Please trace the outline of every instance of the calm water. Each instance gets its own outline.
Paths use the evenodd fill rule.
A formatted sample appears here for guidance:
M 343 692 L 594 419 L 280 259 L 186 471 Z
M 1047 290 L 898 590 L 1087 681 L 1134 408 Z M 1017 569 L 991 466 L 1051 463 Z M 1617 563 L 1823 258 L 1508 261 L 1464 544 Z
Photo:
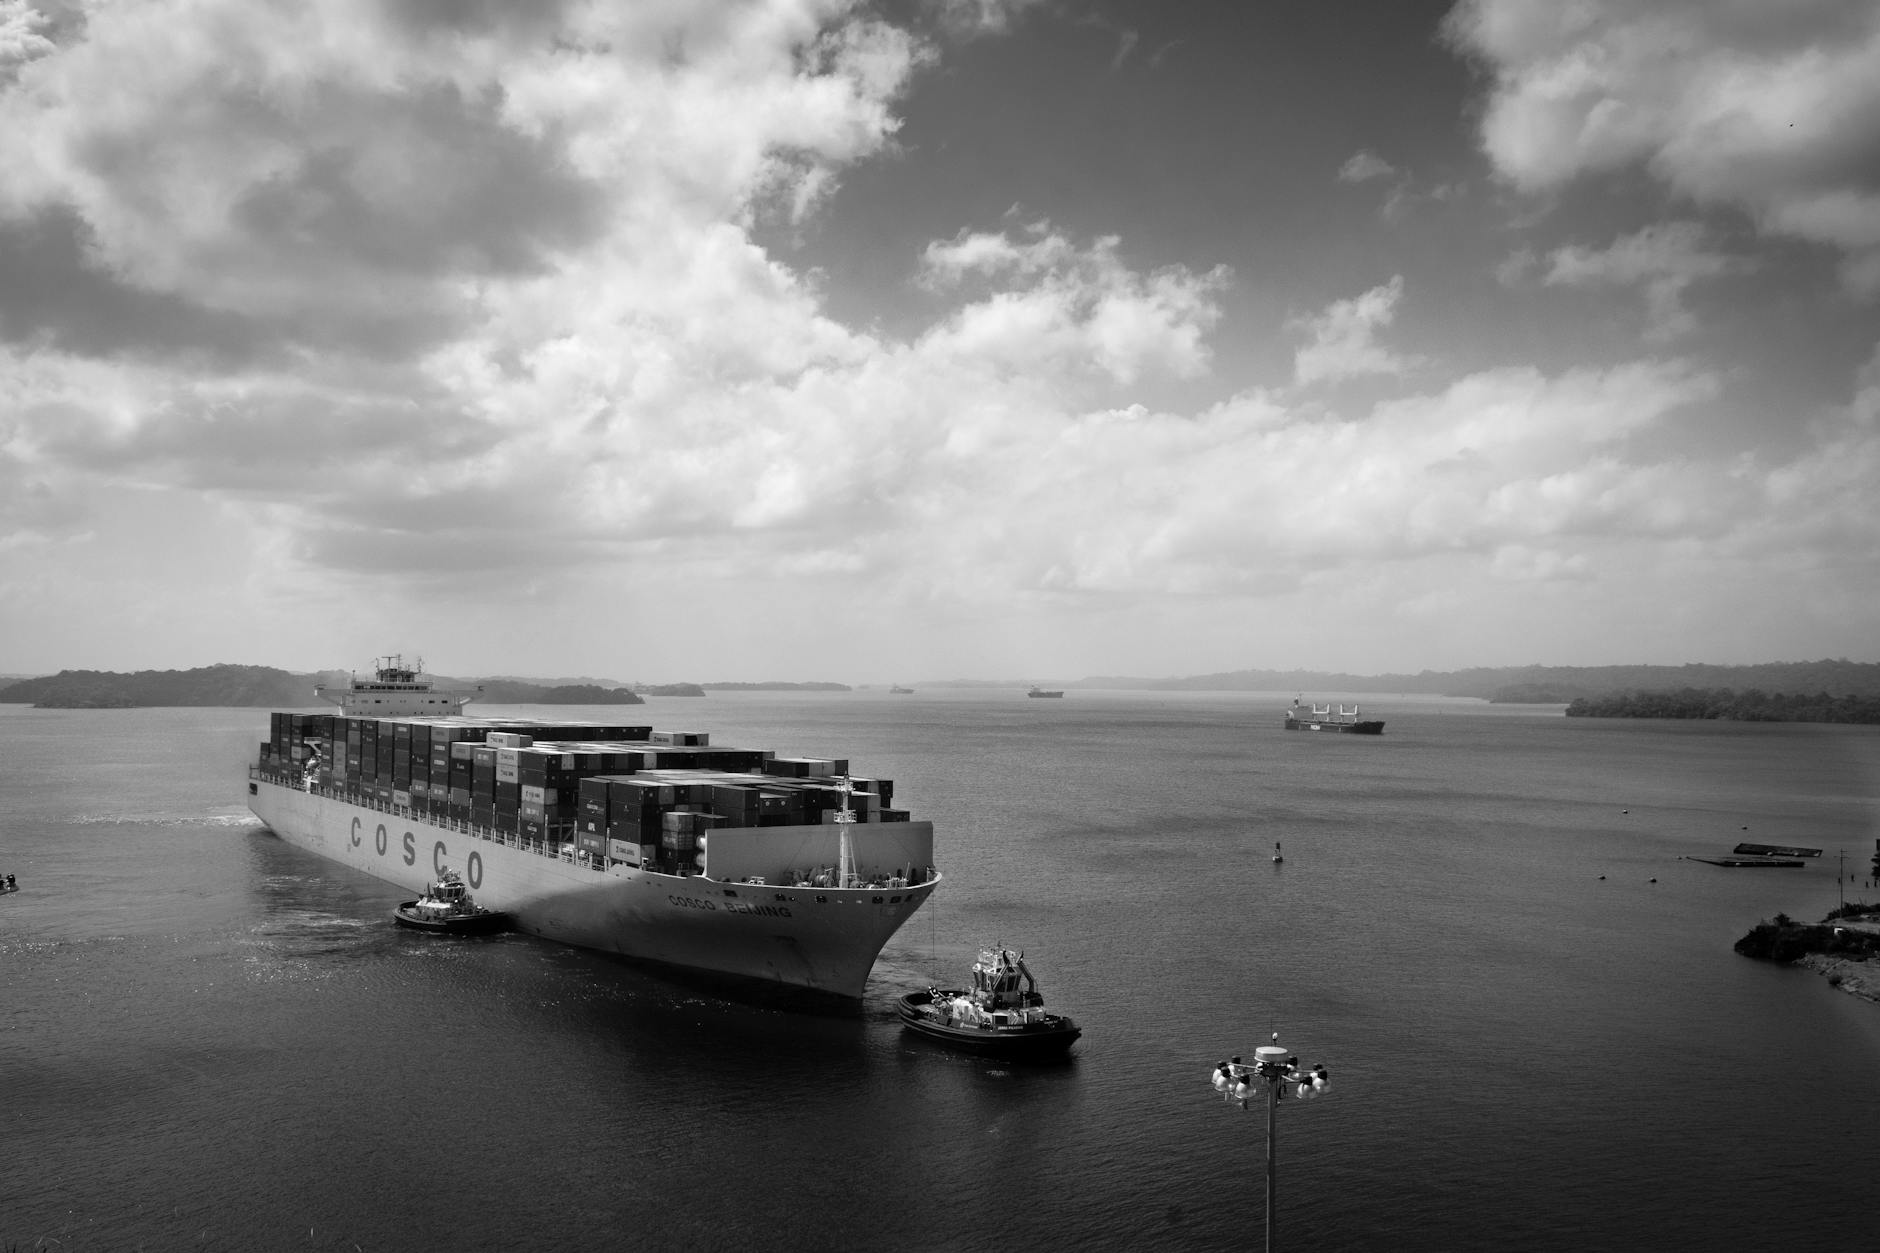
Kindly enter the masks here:
M 649 720 L 735 745 L 850 757 L 935 824 L 946 885 L 884 952 L 861 1013 L 837 1018 L 720 1001 L 685 981 L 521 936 L 461 944 L 395 931 L 387 917 L 398 890 L 281 844 L 247 816 L 241 770 L 268 729 L 266 710 L 41 711 L 0 705 L 0 862 L 27 890 L 0 900 L 0 1248 L 110 1249 L 739 1249 L 1248 1248 L 1261 1242 L 1264 1117 L 1222 1105 L 1204 1082 L 1212 1064 L 1269 1036 L 1333 1072 L 1332 1098 L 1280 1111 L 1280 1244 L 1312 1250 L 1864 1248 L 1880 1159 L 1880 1010 L 1813 977 L 1736 958 L 1730 944 L 1759 917 L 1818 917 L 1838 901 L 1835 857 L 1864 872 L 1880 828 L 1880 735 L 1870 728 L 1608 722 L 1426 699 L 1368 700 L 1390 726 L 1381 740 L 1284 733 L 1280 697 L 1077 693 L 1055 703 L 1004 693 L 735 694 L 651 703 Z M 1018 1069 L 948 1054 L 901 1033 L 891 1008 L 898 991 L 961 975 L 979 943 L 1022 946 L 1050 1001 L 1087 1027 L 1068 1064 Z M 1729 871 L 1679 859 L 1725 851 L 1740 838 L 1824 847 L 1829 856 L 1803 870 Z

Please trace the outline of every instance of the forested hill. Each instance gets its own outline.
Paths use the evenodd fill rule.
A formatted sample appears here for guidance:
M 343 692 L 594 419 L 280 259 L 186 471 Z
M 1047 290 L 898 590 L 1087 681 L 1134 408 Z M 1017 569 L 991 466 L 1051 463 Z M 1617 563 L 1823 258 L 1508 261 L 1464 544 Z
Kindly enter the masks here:
M 1088 678 L 1069 685 L 1074 687 L 1149 690 L 1221 691 L 1226 690 L 1316 693 L 1397 693 L 1472 697 L 1505 702 L 1558 703 L 1628 691 L 1675 691 L 1691 688 L 1758 690 L 1766 692 L 1823 693 L 1838 697 L 1880 697 L 1880 664 L 1826 660 L 1734 666 L 1702 664 L 1583 667 L 1525 666 L 1375 675 L 1308 671 L 1247 670 L 1170 679 Z
M 533 704 L 582 705 L 643 704 L 643 699 L 629 689 L 604 687 L 596 684 L 560 684 L 550 685 L 532 684 L 525 681 L 505 679 L 482 681 L 483 692 L 478 698 L 478 703 L 490 705 Z M 457 682 L 439 679 L 439 686 L 476 686 L 475 681 Z M 468 712 L 475 713 L 474 705 Z
M 319 679 L 312 675 L 299 675 L 264 666 L 217 665 L 188 670 L 144 671 L 125 673 L 75 669 L 21 681 L 0 689 L 0 703 L 25 703 L 44 708 L 110 708 L 151 706 L 213 706 L 303 708 L 316 703 L 312 688 Z
M 217 665 L 195 669 L 122 673 L 73 669 L 0 687 L 0 703 L 22 703 L 44 708 L 123 708 L 153 706 L 211 706 L 301 709 L 325 707 L 312 691 L 317 683 L 344 684 L 348 677 L 344 672 L 297 674 L 265 666 Z M 643 701 L 631 692 L 592 685 L 542 685 L 506 679 L 487 682 L 479 701 L 488 704 L 639 704 Z M 440 688 L 475 685 L 475 681 L 458 681 L 439 677 Z

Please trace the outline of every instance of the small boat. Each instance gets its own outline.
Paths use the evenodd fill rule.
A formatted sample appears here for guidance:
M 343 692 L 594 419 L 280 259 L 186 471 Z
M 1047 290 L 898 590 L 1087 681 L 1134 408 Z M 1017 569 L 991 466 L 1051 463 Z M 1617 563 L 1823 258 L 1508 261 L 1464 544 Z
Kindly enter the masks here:
M 400 903 L 394 911 L 395 922 L 400 925 L 439 934 L 485 934 L 506 929 L 511 921 L 507 913 L 487 909 L 477 905 L 469 895 L 466 886 L 454 870 L 446 868 L 419 899 Z
M 0 878 L 0 895 L 9 894 L 20 890 L 14 875 L 9 873 Z
M 1022 960 L 1003 948 L 984 949 L 971 970 L 972 986 L 968 989 L 930 989 L 901 995 L 898 1004 L 903 1025 L 914 1032 L 967 1051 L 1011 1059 L 1040 1058 L 1064 1053 L 1083 1033 L 1071 1018 L 1046 1011 L 1035 979 Z M 1021 976 L 1028 986 L 1020 988 Z
M 1026 695 L 1031 698 L 1061 698 L 1065 695 L 1062 689 L 1055 690 L 1043 689 L 1033 685 Z

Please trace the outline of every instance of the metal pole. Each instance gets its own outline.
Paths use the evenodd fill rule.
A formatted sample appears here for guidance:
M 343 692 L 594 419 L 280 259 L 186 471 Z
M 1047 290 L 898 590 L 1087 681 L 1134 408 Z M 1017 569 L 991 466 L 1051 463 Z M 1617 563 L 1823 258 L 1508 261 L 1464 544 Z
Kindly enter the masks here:
M 1268 1092 L 1268 1112 L 1266 1178 L 1266 1201 L 1265 1232 L 1267 1253 L 1273 1253 L 1275 1247 L 1274 1238 L 1276 1203 L 1277 1154 L 1276 1121 L 1279 1081 L 1277 1075 L 1266 1075 L 1265 1081 Z

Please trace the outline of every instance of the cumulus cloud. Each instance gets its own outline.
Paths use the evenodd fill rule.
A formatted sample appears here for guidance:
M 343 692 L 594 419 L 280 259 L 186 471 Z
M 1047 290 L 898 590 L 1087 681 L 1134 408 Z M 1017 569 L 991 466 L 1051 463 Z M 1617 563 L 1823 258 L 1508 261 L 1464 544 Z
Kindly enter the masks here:
M 339 326 L 367 323 L 411 342 L 453 337 L 478 316 L 462 285 L 552 273 L 562 258 L 632 229 L 692 232 L 754 209 L 761 195 L 788 197 L 827 170 L 880 147 L 894 127 L 887 105 L 918 56 L 907 36 L 867 21 L 831 22 L 835 6 L 695 6 L 663 17 L 601 5 L 539 10 L 493 6 L 463 12 L 481 18 L 443 32 L 415 17 L 431 10 L 333 0 L 290 10 L 232 3 L 206 6 L 190 20 L 162 6 L 118 6 L 95 12 L 56 52 L 28 63 L 0 104 L 0 157 L 9 169 L 0 204 L 14 218 L 65 211 L 82 220 L 90 267 L 120 283 L 213 310 L 274 320 L 313 338 L 340 339 Z
M 1796 460 L 1662 459 L 1651 436 L 1717 400 L 1718 379 L 1696 364 L 1663 357 L 1553 373 L 1515 365 L 1435 380 L 1383 341 L 1404 302 L 1402 277 L 1293 321 L 1298 386 L 1395 377 L 1394 394 L 1346 415 L 1289 388 L 1256 388 L 1185 413 L 1130 402 L 1148 381 L 1205 379 L 1233 275 L 1224 268 L 1139 265 L 1120 237 L 1078 235 L 1043 219 L 961 231 L 905 258 L 935 315 L 903 335 L 838 322 L 810 278 L 756 241 L 765 216 L 813 217 L 849 168 L 892 149 L 898 100 L 933 48 L 842 3 L 402 6 L 344 0 L 283 8 L 230 2 L 167 11 L 112 5 L 46 37 L 0 99 L 0 432 L 0 587 L 46 589 L 72 574 L 86 532 L 154 561 L 158 542 L 241 536 L 250 566 L 241 592 L 279 604 L 277 625 L 346 593 L 400 610 L 491 604 L 491 587 L 570 629 L 720 632 L 825 643 L 832 615 L 910 605 L 919 621 L 1008 622 L 1014 603 L 1163 606 L 1170 597 L 1268 597 L 1338 578 L 1386 600 L 1461 561 L 1471 576 L 1538 587 L 1602 579 L 1637 552 L 1681 545 L 1779 563 L 1782 544 L 1851 551 L 1873 539 L 1867 496 L 1876 445 L 1872 381 Z M 1531 260 L 1550 283 L 1669 283 L 1673 302 L 1715 262 L 1708 241 L 1671 230 Z M 174 502 L 160 537 L 112 513 L 131 493 Z
M 932 5 L 937 12 L 942 26 L 956 36 L 994 35 L 1004 32 L 1027 11 L 1041 6 L 1046 0 L 932 0 Z
M 1132 271 L 1118 255 L 1119 238 L 1104 236 L 1085 249 L 1040 222 L 1015 239 L 1006 234 L 963 233 L 952 241 L 930 243 L 924 258 L 923 281 L 932 289 L 946 289 L 976 277 L 997 284 L 991 296 L 968 305 L 923 340 L 925 352 L 1002 364 L 1015 371 L 1079 372 L 1087 362 L 1118 383 L 1130 383 L 1153 367 L 1186 378 L 1205 372 L 1209 356 L 1204 334 L 1219 319 L 1214 297 L 1230 278 L 1224 266 L 1199 276 L 1178 265 L 1145 275 Z
M 1694 282 L 1746 269 L 1747 263 L 1709 248 L 1706 229 L 1699 223 L 1684 221 L 1653 225 L 1616 239 L 1602 250 L 1572 244 L 1552 251 L 1540 280 L 1547 285 L 1582 287 L 1612 286 L 1641 288 L 1647 301 L 1647 337 L 1659 341 L 1673 340 L 1696 329 L 1695 316 L 1684 306 L 1683 294 Z
M 1391 324 L 1403 292 L 1403 278 L 1399 276 L 1354 298 L 1334 302 L 1319 314 L 1293 320 L 1291 328 L 1309 333 L 1310 341 L 1295 352 L 1295 380 L 1303 386 L 1366 375 L 1403 373 L 1418 364 L 1417 358 L 1396 353 L 1375 341 L 1379 331 Z
M 48 24 L 46 17 L 31 6 L 27 0 L 0 0 L 0 84 L 14 67 L 51 51 L 53 44 L 42 32 Z
M 1396 174 L 1396 167 L 1368 150 L 1360 150 L 1342 164 L 1337 174 L 1338 182 L 1359 183 Z
M 1740 207 L 1766 232 L 1820 243 L 1841 252 L 1846 279 L 1859 291 L 1880 291 L 1880 12 L 1869 0 L 1793 0 L 1786 4 L 1712 3 L 1707 0 L 1462 0 L 1446 22 L 1451 40 L 1485 65 L 1493 77 L 1479 135 L 1484 149 L 1502 175 L 1529 191 L 1556 187 L 1583 173 L 1638 167 L 1699 202 Z

